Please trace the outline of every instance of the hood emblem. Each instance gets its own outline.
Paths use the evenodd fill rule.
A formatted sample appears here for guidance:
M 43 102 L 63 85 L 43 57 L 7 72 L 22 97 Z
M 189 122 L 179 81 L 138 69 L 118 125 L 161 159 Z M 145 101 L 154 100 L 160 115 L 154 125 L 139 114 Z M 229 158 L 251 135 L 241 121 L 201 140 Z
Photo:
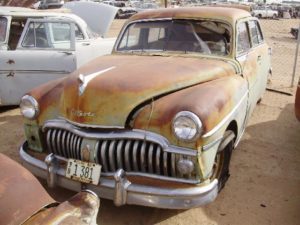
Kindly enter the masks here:
M 79 74 L 78 80 L 79 82 L 79 95 L 82 95 L 84 93 L 85 89 L 90 81 L 99 75 L 100 75 L 115 68 L 116 67 L 109 67 L 109 68 L 90 74 L 87 75 Z

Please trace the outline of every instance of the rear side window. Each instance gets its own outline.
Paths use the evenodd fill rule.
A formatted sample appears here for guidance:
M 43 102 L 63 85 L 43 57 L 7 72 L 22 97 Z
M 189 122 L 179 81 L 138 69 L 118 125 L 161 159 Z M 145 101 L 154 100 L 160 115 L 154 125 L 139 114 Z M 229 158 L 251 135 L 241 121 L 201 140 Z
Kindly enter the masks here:
M 249 27 L 251 35 L 252 42 L 253 46 L 256 46 L 263 42 L 263 39 L 261 31 L 259 25 L 257 21 L 249 21 Z
M 31 22 L 28 27 L 25 37 L 22 43 L 22 46 L 28 48 L 37 48 L 58 49 L 71 49 L 71 27 L 69 23 L 59 22 Z
M 0 42 L 4 42 L 6 37 L 7 23 L 7 18 L 4 17 L 0 17 Z
M 248 30 L 246 22 L 245 22 L 238 24 L 237 37 L 237 51 L 238 55 L 247 52 L 251 47 L 250 43 L 250 39 Z

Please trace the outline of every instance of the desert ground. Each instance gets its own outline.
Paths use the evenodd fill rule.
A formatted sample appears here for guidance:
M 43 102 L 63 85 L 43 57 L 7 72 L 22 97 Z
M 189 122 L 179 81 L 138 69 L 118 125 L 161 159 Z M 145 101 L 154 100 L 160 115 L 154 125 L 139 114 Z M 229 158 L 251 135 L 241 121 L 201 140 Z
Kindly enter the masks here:
M 280 90 L 286 93 L 281 93 L 270 91 L 266 92 L 262 101 L 256 108 L 253 114 L 242 139 L 233 154 L 230 167 L 231 175 L 225 187 L 214 202 L 206 206 L 187 210 L 169 210 L 127 205 L 118 208 L 109 200 L 102 199 L 98 219 L 99 224 L 125 225 L 168 224 L 177 225 L 192 224 L 211 225 L 215 224 L 224 225 L 251 225 L 256 224 L 263 225 L 267 224 L 278 225 L 293 225 L 300 224 L 300 122 L 294 117 L 294 100 L 295 88 L 289 88 L 292 74 L 296 45 L 296 41 L 289 33 L 291 27 L 299 27 L 300 20 L 288 20 L 282 19 L 278 20 L 261 20 L 266 40 L 273 49 L 273 74 L 270 85 L 273 90 Z M 0 151 L 20 163 L 18 149 L 24 140 L 22 118 L 17 107 L 0 108 Z M 63 201 L 75 193 L 59 188 L 47 189 L 52 196 L 59 201 Z M 115 36 L 119 31 L 125 20 L 115 20 L 109 33 L 110 37 Z M 299 76 L 300 70 L 298 62 L 296 81 Z

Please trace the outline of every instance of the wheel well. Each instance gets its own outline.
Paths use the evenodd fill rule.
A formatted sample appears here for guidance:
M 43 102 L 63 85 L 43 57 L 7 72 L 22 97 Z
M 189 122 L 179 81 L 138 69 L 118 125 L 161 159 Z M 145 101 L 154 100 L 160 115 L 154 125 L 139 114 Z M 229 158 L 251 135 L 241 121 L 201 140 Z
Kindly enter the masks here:
M 238 128 L 237 123 L 234 119 L 233 121 L 231 121 L 226 130 L 230 130 L 234 132 L 235 136 L 234 141 L 235 143 L 238 133 Z

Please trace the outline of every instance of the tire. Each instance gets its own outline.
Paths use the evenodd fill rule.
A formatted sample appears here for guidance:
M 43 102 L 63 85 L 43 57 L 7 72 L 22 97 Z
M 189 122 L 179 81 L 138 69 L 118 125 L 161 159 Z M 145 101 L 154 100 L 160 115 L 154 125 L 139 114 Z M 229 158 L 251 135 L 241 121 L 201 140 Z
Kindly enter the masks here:
M 275 19 L 277 18 L 277 15 L 275 14 L 273 14 L 272 18 Z
M 214 170 L 212 175 L 211 177 L 212 181 L 213 179 L 217 179 L 218 181 L 218 192 L 220 192 L 224 187 L 227 181 L 230 176 L 229 169 L 232 152 L 232 151 L 234 147 L 234 140 L 231 140 L 222 151 L 221 151 L 216 154 L 214 166 L 213 170 Z M 230 131 L 226 131 L 224 136 L 227 137 L 226 132 L 234 133 L 233 132 L 229 130 Z

